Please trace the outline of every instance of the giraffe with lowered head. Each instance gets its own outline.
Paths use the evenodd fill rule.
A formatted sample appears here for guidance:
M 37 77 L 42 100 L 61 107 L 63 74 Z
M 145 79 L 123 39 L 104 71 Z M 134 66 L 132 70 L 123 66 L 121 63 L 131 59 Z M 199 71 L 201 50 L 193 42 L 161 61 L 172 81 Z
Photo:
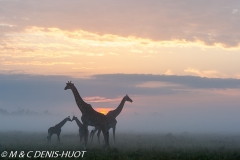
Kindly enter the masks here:
M 57 134 L 58 140 L 60 143 L 60 135 L 62 126 L 68 121 L 73 121 L 69 118 L 71 117 L 69 116 L 63 120 L 59 123 L 54 126 L 49 128 L 48 130 L 48 134 L 47 138 L 50 143 L 51 141 L 51 137 L 53 134 Z
M 79 128 L 79 132 L 80 142 L 81 143 L 84 136 L 84 126 L 83 125 L 77 117 L 73 116 L 72 121 L 75 120 Z
M 127 94 L 126 97 L 125 95 L 117 108 L 108 112 L 106 115 L 106 116 L 108 119 L 108 130 L 112 128 L 113 130 L 113 134 L 114 142 L 116 143 L 115 137 L 115 133 L 117 121 L 116 118 L 121 112 L 123 108 L 126 101 L 132 102 L 132 100 Z M 93 137 L 96 132 L 97 131 L 98 131 L 97 135 L 99 144 L 100 142 L 99 138 L 101 131 L 100 129 L 97 125 L 94 130 L 91 131 L 90 136 L 92 142 Z
M 109 147 L 109 143 L 108 138 L 109 140 L 108 129 L 108 120 L 106 116 L 105 115 L 94 110 L 91 105 L 85 102 L 81 97 L 77 89 L 71 81 L 67 83 L 66 84 L 65 90 L 70 89 L 71 89 L 75 98 L 76 103 L 78 107 L 82 113 L 82 115 L 81 119 L 83 123 L 84 133 L 84 140 L 85 148 L 87 147 L 88 137 L 88 126 L 99 126 L 104 135 L 105 147 Z

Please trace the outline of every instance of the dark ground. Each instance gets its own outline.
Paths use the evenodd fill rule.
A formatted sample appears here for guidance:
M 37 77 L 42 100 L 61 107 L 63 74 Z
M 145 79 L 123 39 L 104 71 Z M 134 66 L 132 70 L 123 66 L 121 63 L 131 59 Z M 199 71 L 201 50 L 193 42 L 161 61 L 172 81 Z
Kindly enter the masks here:
M 33 158 L 33 154 L 37 151 L 59 151 L 59 153 L 66 152 L 74 153 L 75 152 L 84 150 L 83 144 L 80 144 L 78 135 L 75 133 L 66 133 L 62 132 L 60 144 L 59 142 L 58 144 L 56 135 L 53 135 L 51 144 L 47 142 L 47 133 L 35 133 L 15 131 L 9 132 L 0 132 L 0 154 L 4 151 L 10 152 L 12 151 L 20 153 L 22 150 L 25 153 L 32 151 L 32 158 L 27 158 L 26 155 L 22 159 L 80 159 L 99 160 L 103 159 L 126 160 L 145 160 L 149 159 L 170 160 L 195 160 L 193 159 L 202 160 L 236 160 L 240 159 L 240 135 L 230 135 L 208 134 L 191 134 L 187 133 L 179 134 L 151 134 L 117 133 L 116 138 L 118 142 L 115 146 L 111 135 L 110 133 L 110 147 L 107 151 L 103 148 L 103 144 L 98 145 L 96 135 L 92 144 L 88 148 L 82 159 L 80 155 L 78 158 L 61 157 L 43 158 Z M 101 136 L 101 143 L 103 140 L 103 136 Z M 1 156 L 0 159 L 7 159 Z M 15 158 L 8 158 L 13 159 Z

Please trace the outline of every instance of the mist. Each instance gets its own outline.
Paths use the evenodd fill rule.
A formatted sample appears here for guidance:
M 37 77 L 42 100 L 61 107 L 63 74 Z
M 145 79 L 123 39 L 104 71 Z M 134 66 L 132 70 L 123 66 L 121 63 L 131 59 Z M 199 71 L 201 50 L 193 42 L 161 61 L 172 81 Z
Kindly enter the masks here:
M 215 113 L 214 112 L 213 108 L 205 111 L 200 110 L 196 111 L 190 110 L 186 108 L 180 111 L 176 108 L 174 113 L 172 108 L 168 110 L 164 109 L 164 112 L 160 113 L 156 112 L 149 112 L 145 113 L 141 111 L 135 112 L 133 108 L 126 108 L 117 119 L 116 133 L 137 133 L 141 134 L 147 133 L 151 133 L 155 134 L 160 133 L 166 133 L 179 134 L 187 132 L 188 133 L 206 133 L 229 134 L 238 134 L 240 131 L 240 127 L 238 121 L 238 112 L 232 111 L 227 113 L 232 116 L 225 115 L 219 111 Z M 78 110 L 77 106 L 73 106 L 77 110 L 71 114 L 61 115 L 56 115 L 49 113 L 49 115 L 40 114 L 30 115 L 16 115 L 12 114 L 6 115 L 1 115 L 0 118 L 1 131 L 11 131 L 34 132 L 43 132 L 47 133 L 48 128 L 54 126 L 60 122 L 68 116 L 72 117 L 74 115 L 81 119 L 81 114 Z M 78 127 L 75 121 L 71 122 L 67 121 L 65 125 L 62 128 L 62 134 L 66 133 L 78 133 Z M 90 126 L 88 128 L 90 132 L 94 128 Z M 112 128 L 109 133 L 112 134 Z
M 126 102 L 120 115 L 116 118 L 118 122 L 116 128 L 116 133 L 124 132 L 145 133 L 223 133 L 240 134 L 239 116 L 240 110 L 239 106 L 240 102 L 238 97 L 240 93 L 239 87 L 240 81 L 236 79 L 215 79 L 186 76 L 145 75 L 109 74 L 111 75 L 97 75 L 87 78 L 76 78 L 65 76 L 45 76 L 23 75 L 1 75 L 0 106 L 0 131 L 47 132 L 48 128 L 57 124 L 65 118 L 69 116 L 76 116 L 81 119 L 81 113 L 77 106 L 73 95 L 70 90 L 64 90 L 67 81 L 72 80 L 83 98 L 87 103 L 91 104 L 94 109 L 105 108 L 110 110 L 116 108 L 127 93 L 134 102 Z M 78 125 L 74 122 L 67 122 L 62 128 L 62 133 L 78 133 Z M 193 83 L 193 81 L 198 82 L 198 84 Z M 89 126 L 89 131 L 93 128 Z

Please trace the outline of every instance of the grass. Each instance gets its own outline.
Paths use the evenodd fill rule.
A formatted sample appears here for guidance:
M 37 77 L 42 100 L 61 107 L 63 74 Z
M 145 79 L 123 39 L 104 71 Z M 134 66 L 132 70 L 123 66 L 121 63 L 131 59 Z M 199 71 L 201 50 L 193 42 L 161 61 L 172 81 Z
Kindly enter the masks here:
M 148 159 L 165 160 L 195 160 L 193 159 L 202 160 L 219 160 L 240 159 L 240 136 L 236 135 L 216 135 L 204 134 L 200 135 L 182 134 L 175 135 L 169 134 L 145 134 L 123 133 L 117 133 L 116 137 L 117 141 L 117 145 L 114 145 L 112 137 L 110 135 L 110 149 L 106 150 L 104 149 L 102 144 L 98 145 L 96 135 L 92 144 L 88 148 L 83 158 L 78 158 L 76 159 L 102 160 L 100 159 L 133 160 L 144 160 Z M 4 151 L 26 151 L 24 152 L 33 151 L 80 151 L 84 150 L 83 144 L 80 144 L 78 135 L 71 133 L 62 133 L 60 143 L 58 143 L 56 135 L 53 135 L 51 144 L 47 142 L 47 133 L 40 133 L 20 132 L 14 131 L 16 132 L 0 132 L 0 154 Z M 70 158 L 51 158 L 54 159 L 72 159 Z M 101 135 L 101 142 L 103 141 L 103 137 Z M 40 160 L 44 158 L 36 158 Z M 0 157 L 0 159 L 6 159 L 1 157 Z

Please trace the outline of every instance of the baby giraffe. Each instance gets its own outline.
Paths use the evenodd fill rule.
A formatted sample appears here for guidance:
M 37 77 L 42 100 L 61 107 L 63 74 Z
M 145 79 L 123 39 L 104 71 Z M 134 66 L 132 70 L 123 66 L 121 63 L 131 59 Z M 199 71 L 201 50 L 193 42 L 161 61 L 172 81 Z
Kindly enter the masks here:
M 80 142 L 81 143 L 84 137 L 84 126 L 83 125 L 77 117 L 73 116 L 72 121 L 75 120 L 79 128 L 79 132 Z
M 51 137 L 53 134 L 57 134 L 59 143 L 60 141 L 60 136 L 59 138 L 61 131 L 61 127 L 68 121 L 73 121 L 69 118 L 71 117 L 69 116 L 63 120 L 59 123 L 54 126 L 49 128 L 48 130 L 48 134 L 47 138 L 50 143 L 51 141 Z

